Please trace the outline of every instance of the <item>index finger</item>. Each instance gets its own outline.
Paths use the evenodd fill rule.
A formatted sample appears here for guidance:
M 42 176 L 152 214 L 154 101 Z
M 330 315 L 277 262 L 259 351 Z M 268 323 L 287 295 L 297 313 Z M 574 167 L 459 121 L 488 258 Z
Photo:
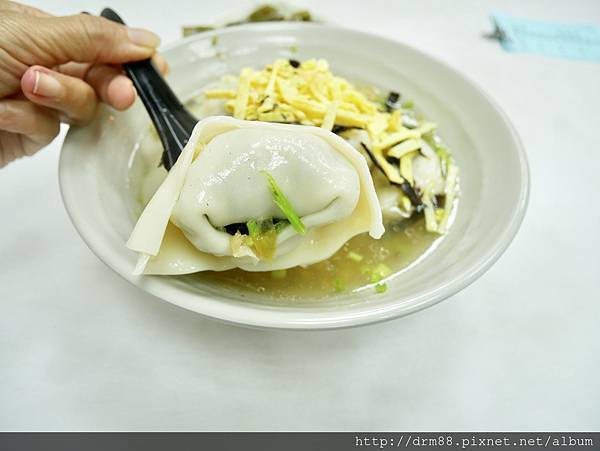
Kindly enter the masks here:
M 68 63 L 58 67 L 57 70 L 65 74 L 81 78 L 83 79 L 93 87 L 101 101 L 114 107 L 119 110 L 123 110 L 130 106 L 135 101 L 136 95 L 135 90 L 131 82 L 119 66 L 100 65 L 94 65 L 78 63 Z M 154 54 L 152 60 L 158 70 L 164 75 L 168 70 L 168 65 L 165 59 L 159 54 Z

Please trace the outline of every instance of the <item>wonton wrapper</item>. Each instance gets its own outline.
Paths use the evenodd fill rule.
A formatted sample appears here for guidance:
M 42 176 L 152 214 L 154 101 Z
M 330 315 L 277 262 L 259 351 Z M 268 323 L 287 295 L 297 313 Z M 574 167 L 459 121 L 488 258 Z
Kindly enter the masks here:
M 202 120 L 197 124 L 187 145 L 164 181 L 145 208 L 136 225 L 127 244 L 129 248 L 141 254 L 134 273 L 157 274 L 185 274 L 208 270 L 221 271 L 237 267 L 249 271 L 270 271 L 315 263 L 329 258 L 346 242 L 355 235 L 368 231 L 373 238 L 379 238 L 384 232 L 381 211 L 367 164 L 363 156 L 343 139 L 326 130 L 314 127 L 238 120 L 233 118 L 216 116 Z M 191 182 L 186 179 L 195 160 L 196 148 L 199 152 L 217 136 L 229 131 L 253 128 L 267 132 L 275 130 L 292 134 L 308 134 L 317 137 L 345 158 L 344 165 L 354 169 L 358 176 L 360 192 L 353 211 L 338 220 L 330 218 L 325 225 L 307 223 L 307 232 L 305 236 L 295 234 L 293 245 L 287 245 L 285 253 L 277 254 L 270 260 L 260 260 L 250 257 L 219 256 L 198 250 L 173 222 L 184 221 L 187 213 L 172 217 L 182 206 L 178 204 L 182 190 L 188 189 Z M 298 186 L 309 199 L 311 186 L 302 186 L 302 180 L 297 180 Z M 239 191 L 256 189 L 256 182 L 247 186 L 238 186 Z M 291 235 L 287 229 L 280 234 Z M 190 236 L 202 240 L 203 236 Z

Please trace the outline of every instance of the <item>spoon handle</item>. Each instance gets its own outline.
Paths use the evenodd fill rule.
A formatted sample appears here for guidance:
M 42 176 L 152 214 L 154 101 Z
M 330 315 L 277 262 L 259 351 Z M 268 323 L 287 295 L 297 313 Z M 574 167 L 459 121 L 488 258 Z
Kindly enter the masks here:
M 188 140 L 197 121 L 182 104 L 152 63 L 150 59 L 126 63 L 122 65 L 125 72 L 132 81 L 155 127 L 163 145 L 164 151 L 162 157 L 162 163 L 168 171 L 173 166 Z M 109 8 L 102 10 L 101 16 L 118 23 L 125 24 L 116 12 Z

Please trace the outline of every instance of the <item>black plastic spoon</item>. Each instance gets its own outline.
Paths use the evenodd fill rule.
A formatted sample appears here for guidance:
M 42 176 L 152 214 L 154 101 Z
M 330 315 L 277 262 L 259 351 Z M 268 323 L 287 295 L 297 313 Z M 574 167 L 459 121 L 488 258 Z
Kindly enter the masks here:
M 123 69 L 132 81 L 139 95 L 155 126 L 164 148 L 162 163 L 166 169 L 170 170 L 181 153 L 191 134 L 197 120 L 182 104 L 149 59 L 123 64 Z M 125 24 L 118 14 L 110 8 L 105 8 L 101 13 L 102 17 L 121 24 Z

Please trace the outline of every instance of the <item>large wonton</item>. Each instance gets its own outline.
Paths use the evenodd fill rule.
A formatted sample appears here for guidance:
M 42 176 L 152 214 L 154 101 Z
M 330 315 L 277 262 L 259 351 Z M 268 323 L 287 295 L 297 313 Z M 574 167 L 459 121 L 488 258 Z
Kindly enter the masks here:
M 372 237 L 379 238 L 384 232 L 380 208 L 366 161 L 360 153 L 338 136 L 326 130 L 314 127 L 238 120 L 228 117 L 217 116 L 200 121 L 181 155 L 142 213 L 127 244 L 129 248 L 141 254 L 136 272 L 148 274 L 182 274 L 208 270 L 224 270 L 238 267 L 248 271 L 269 271 L 314 263 L 328 258 L 353 236 L 368 231 Z M 267 259 L 256 255 L 251 246 L 240 245 L 240 232 L 232 234 L 232 227 L 252 221 L 266 219 L 284 224 L 277 231 L 275 252 Z M 269 185 L 269 175 L 275 181 L 305 226 L 306 233 L 302 234 L 286 221 L 286 215 L 274 201 Z

